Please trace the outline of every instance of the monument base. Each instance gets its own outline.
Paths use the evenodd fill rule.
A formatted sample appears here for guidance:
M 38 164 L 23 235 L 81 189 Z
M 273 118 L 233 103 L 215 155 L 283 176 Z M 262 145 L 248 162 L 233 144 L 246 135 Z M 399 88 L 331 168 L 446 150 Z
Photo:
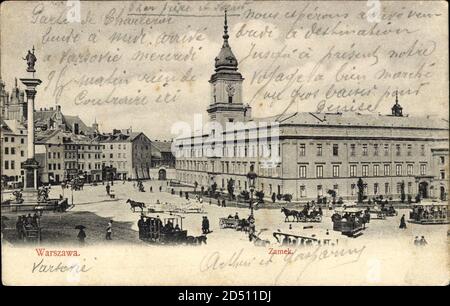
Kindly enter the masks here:
M 39 163 L 33 158 L 29 158 L 21 164 L 22 168 L 24 169 L 25 175 L 24 185 L 24 189 L 35 189 L 37 193 L 37 184 L 38 186 L 37 179 L 37 172 L 39 167 Z
M 12 203 L 11 206 L 11 211 L 13 212 L 34 210 L 35 207 L 39 206 L 38 197 L 38 190 L 31 188 L 26 188 L 22 190 L 22 197 L 23 201 L 20 203 Z

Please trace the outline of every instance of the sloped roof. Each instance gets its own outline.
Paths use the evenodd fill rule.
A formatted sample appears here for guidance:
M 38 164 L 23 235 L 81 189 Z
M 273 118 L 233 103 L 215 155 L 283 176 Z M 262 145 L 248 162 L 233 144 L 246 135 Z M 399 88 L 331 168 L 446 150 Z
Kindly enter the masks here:
M 449 122 L 446 120 L 429 116 L 396 116 L 372 114 L 344 113 L 320 113 L 298 112 L 297 113 L 287 114 L 262 118 L 255 118 L 254 121 L 259 122 L 265 121 L 270 122 L 277 122 L 281 125 L 290 125 L 288 124 L 301 125 L 330 126 L 347 126 L 370 127 L 383 127 L 406 128 L 449 129 Z
M 81 131 L 85 134 L 92 134 L 95 132 L 93 128 L 88 126 L 77 116 L 75 116 L 63 115 L 63 119 L 68 129 L 73 132 L 73 126 L 76 122 L 77 123 L 79 127 L 79 131 Z
M 7 133 L 20 134 L 20 129 L 26 132 L 21 134 L 25 136 L 27 133 L 26 134 L 27 129 L 26 128 L 22 123 L 17 120 L 5 120 L 1 119 L 0 123 L 1 129 L 3 133 Z
M 169 152 L 173 151 L 171 149 L 172 141 L 152 141 L 152 144 L 158 151 L 163 152 Z
M 12 132 L 11 128 L 8 125 L 2 118 L 0 121 L 0 125 L 2 132 Z
M 51 139 L 59 133 L 62 131 L 58 130 L 47 130 L 45 131 L 44 131 L 36 133 L 35 140 L 36 143 L 38 144 L 49 143 Z

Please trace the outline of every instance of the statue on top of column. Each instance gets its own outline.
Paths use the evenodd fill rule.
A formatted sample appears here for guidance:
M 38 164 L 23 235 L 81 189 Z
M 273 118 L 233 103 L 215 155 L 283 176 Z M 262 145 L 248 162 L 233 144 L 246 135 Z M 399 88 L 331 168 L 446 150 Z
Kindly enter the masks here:
M 33 45 L 32 53 L 29 49 L 28 52 L 28 53 L 25 58 L 22 58 L 27 61 L 27 66 L 28 64 L 27 71 L 28 72 L 36 72 L 35 68 L 34 67 L 37 60 L 36 55 L 35 57 L 34 52 L 35 50 Z

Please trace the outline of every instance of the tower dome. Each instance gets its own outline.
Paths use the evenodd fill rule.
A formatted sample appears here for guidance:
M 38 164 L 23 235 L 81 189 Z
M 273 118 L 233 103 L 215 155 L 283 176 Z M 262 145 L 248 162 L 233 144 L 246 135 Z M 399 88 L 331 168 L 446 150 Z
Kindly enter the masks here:
M 224 34 L 223 37 L 224 41 L 221 49 L 218 56 L 215 59 L 215 71 L 218 71 L 222 69 L 229 70 L 237 70 L 238 63 L 236 58 L 234 55 L 228 42 L 229 35 L 228 34 L 227 15 L 227 11 L 225 10 L 224 30 Z

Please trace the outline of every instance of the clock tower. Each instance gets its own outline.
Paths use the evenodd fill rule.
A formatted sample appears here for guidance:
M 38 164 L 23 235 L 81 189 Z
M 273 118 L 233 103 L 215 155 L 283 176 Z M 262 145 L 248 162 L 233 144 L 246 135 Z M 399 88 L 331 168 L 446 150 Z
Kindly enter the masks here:
M 238 69 L 238 62 L 232 51 L 228 41 L 227 11 L 225 9 L 225 14 L 223 44 L 219 54 L 215 59 L 215 72 L 211 77 L 209 81 L 211 88 L 210 104 L 207 110 L 210 120 L 220 122 L 225 129 L 226 122 L 244 122 L 250 120 L 251 116 L 251 108 L 243 103 L 242 88 L 242 84 L 244 79 Z

